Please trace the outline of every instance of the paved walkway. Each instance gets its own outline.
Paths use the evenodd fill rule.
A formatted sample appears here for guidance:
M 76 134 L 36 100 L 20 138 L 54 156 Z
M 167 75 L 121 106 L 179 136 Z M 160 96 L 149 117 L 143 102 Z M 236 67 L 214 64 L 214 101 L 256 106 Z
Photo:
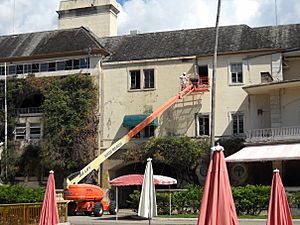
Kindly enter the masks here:
M 125 225 L 130 225 L 149 224 L 149 220 L 143 220 L 136 216 L 136 213 L 127 210 L 123 210 L 118 213 L 118 217 L 111 215 L 103 215 L 102 217 L 86 216 L 75 216 L 69 217 L 68 221 L 72 225 L 110 225 L 114 224 Z M 196 225 L 197 221 L 197 218 L 162 218 L 156 217 L 151 220 L 151 224 L 154 225 Z M 239 219 L 239 225 L 266 225 L 266 220 L 264 219 Z M 300 220 L 294 220 L 293 223 L 295 225 L 300 225 Z

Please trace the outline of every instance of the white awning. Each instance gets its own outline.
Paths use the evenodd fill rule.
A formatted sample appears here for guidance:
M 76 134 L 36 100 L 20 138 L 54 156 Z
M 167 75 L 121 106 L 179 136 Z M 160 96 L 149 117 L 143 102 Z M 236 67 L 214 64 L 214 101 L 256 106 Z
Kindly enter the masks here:
M 252 146 L 246 147 L 242 149 L 234 154 L 226 158 L 226 162 L 245 162 L 266 161 L 270 161 L 291 160 L 300 160 L 300 144 L 281 144 L 279 145 L 270 145 L 256 146 Z

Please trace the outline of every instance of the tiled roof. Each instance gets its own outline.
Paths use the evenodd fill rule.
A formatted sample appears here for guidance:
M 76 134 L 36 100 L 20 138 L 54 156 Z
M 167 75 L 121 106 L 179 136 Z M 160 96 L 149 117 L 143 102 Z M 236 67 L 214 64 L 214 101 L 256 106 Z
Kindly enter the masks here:
M 44 56 L 48 57 L 67 53 L 84 52 L 88 53 L 89 49 L 97 50 L 106 55 L 107 51 L 111 54 L 104 60 L 110 62 L 137 60 L 152 59 L 175 57 L 212 55 L 214 51 L 215 37 L 215 30 L 213 27 L 209 28 L 205 28 L 181 30 L 118 36 L 112 37 L 98 38 L 91 32 L 82 27 L 70 29 L 49 31 L 5 36 L 0 36 L 0 61 L 10 58 L 27 57 L 35 57 Z M 218 54 L 223 54 L 253 51 L 272 50 L 281 48 L 285 50 L 300 48 L 300 24 L 252 28 L 246 25 L 237 25 L 220 27 L 219 32 L 219 39 Z
M 15 35 L 4 36 L 0 36 L 0 58 L 29 57 L 35 57 L 45 55 L 49 56 L 62 53 L 73 52 L 78 52 L 80 51 L 88 53 L 89 49 L 93 49 L 104 50 L 97 40 L 85 28 L 81 27 L 80 28 L 39 32 L 23 34 Z
M 111 54 L 107 61 L 123 61 L 145 59 L 163 58 L 170 57 L 177 57 L 199 55 L 208 55 L 213 54 L 215 41 L 215 28 L 200 28 L 198 29 L 180 30 L 176 31 L 149 33 L 102 38 L 99 38 L 99 41 Z M 261 35 L 253 29 L 245 25 L 237 25 L 235 26 L 228 26 L 220 27 L 219 32 L 219 40 L 218 53 L 229 53 L 267 49 L 273 49 L 273 43 L 269 40 Z
M 291 24 L 289 25 L 269 26 L 264 27 L 252 28 L 256 31 L 261 35 L 266 38 L 270 40 L 274 43 L 274 47 L 279 48 L 286 50 L 299 49 L 300 47 L 300 24 Z

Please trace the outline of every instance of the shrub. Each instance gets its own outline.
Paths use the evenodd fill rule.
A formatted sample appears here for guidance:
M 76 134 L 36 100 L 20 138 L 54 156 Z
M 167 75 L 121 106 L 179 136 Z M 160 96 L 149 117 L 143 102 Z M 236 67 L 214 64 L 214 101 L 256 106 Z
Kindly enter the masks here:
M 300 192 L 290 192 L 292 193 L 287 193 L 287 196 L 290 207 L 295 207 L 299 208 L 300 206 Z
M 204 189 L 199 186 L 193 185 L 187 185 L 186 190 L 177 192 L 171 194 L 172 208 L 172 213 L 177 212 L 175 213 L 185 214 L 192 213 L 192 214 L 196 213 L 199 209 L 202 196 L 203 190 Z M 170 194 L 168 193 L 163 193 L 157 192 L 156 194 L 157 206 L 158 214 L 162 215 L 167 214 L 169 214 L 170 207 L 170 203 L 169 200 Z M 139 203 L 140 195 L 140 191 L 136 190 L 131 194 L 129 195 L 131 199 L 132 200 L 128 201 L 130 207 L 137 211 Z
M 251 215 L 257 215 L 263 210 L 268 208 L 270 192 L 270 186 L 254 185 L 245 185 L 247 186 L 233 187 L 232 188 L 233 198 L 234 198 L 236 209 L 238 215 L 244 214 Z
M 235 203 L 236 210 L 238 215 L 257 215 L 268 208 L 269 201 L 271 188 L 270 186 L 256 185 L 245 185 L 247 186 L 232 187 L 232 192 Z M 200 206 L 203 193 L 203 187 L 195 185 L 187 185 L 185 191 L 182 191 L 172 193 L 172 213 L 185 214 L 194 214 L 198 213 Z M 158 212 L 160 215 L 165 214 L 169 214 L 169 193 L 157 193 L 157 200 Z M 288 200 L 291 207 L 300 207 L 300 192 L 294 192 L 292 193 L 287 193 Z M 133 208 L 137 210 L 139 204 L 140 192 L 136 190 L 133 194 L 130 195 L 131 200 L 129 205 Z
M 190 213 L 194 214 L 195 213 L 199 210 L 203 192 L 203 188 L 199 186 L 189 184 L 191 185 L 186 186 L 186 191 L 175 192 L 172 196 L 172 210 L 176 210 L 178 212 L 176 213 L 185 214 Z
M 34 189 L 25 187 L 20 185 L 4 185 L 0 186 L 0 204 L 4 204 L 23 203 L 32 203 L 41 202 L 43 201 L 44 193 L 44 188 L 38 188 Z

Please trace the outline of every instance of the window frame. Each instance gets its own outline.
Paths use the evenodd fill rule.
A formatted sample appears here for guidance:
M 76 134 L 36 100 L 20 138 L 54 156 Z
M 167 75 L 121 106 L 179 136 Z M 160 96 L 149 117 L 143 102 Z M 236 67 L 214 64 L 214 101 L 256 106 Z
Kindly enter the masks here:
M 230 85 L 242 85 L 244 84 L 244 80 L 243 63 L 241 62 L 233 62 L 229 64 L 229 75 Z M 241 71 L 233 71 L 233 66 L 235 65 L 240 65 L 241 69 Z M 239 76 L 240 74 L 241 81 L 239 81 Z M 235 77 L 235 81 L 234 79 Z
M 151 68 L 145 68 L 139 69 L 141 68 L 133 69 L 129 70 L 128 77 L 128 91 L 142 91 L 155 90 L 156 86 L 156 83 L 155 70 L 152 66 Z M 139 75 L 139 79 L 140 80 L 136 81 L 135 80 L 137 88 L 133 88 L 133 78 L 132 80 L 133 73 L 138 73 Z M 138 82 L 138 86 L 137 84 Z
M 245 113 L 241 112 L 235 112 L 231 113 L 231 119 L 232 127 L 231 125 L 232 130 L 232 134 L 235 135 L 244 135 L 245 133 Z M 241 119 L 242 117 L 242 121 Z M 235 121 L 236 119 L 236 123 Z M 242 126 L 241 124 L 242 122 Z
M 144 133 L 143 137 L 146 138 L 154 137 L 155 135 L 156 126 L 152 125 L 150 125 L 146 126 L 143 130 L 143 134 Z
M 209 113 L 196 113 L 196 135 L 197 137 L 208 136 L 210 135 L 210 125 L 211 121 L 209 120 L 211 120 L 210 115 Z M 208 120 L 207 123 L 208 121 L 207 125 L 204 120 L 203 122 L 205 123 L 201 125 L 200 123 L 200 119 L 206 119 Z M 204 125 L 204 129 L 201 129 L 201 127 L 203 127 Z M 208 132 L 206 135 L 206 130 L 208 130 Z M 202 130 L 203 134 L 200 133 Z
M 26 134 L 27 136 L 26 127 L 26 123 L 18 123 L 17 125 L 16 123 L 15 130 L 15 140 L 26 140 Z M 20 137 L 22 138 L 19 138 Z
M 141 71 L 139 70 L 131 70 L 130 73 L 130 78 L 129 76 L 130 82 L 129 89 L 132 90 L 141 90 Z M 133 85 L 133 81 L 134 79 L 134 83 Z M 139 79 L 136 78 L 139 77 Z
M 144 83 L 144 89 L 154 89 L 155 87 L 155 76 L 154 69 L 143 69 L 143 73 L 144 77 L 143 75 L 144 80 L 143 85 Z M 146 86 L 146 82 L 148 83 Z
M 29 139 L 41 139 L 42 129 L 41 124 L 39 123 L 30 123 L 29 126 Z M 39 132 L 36 132 L 37 131 Z

